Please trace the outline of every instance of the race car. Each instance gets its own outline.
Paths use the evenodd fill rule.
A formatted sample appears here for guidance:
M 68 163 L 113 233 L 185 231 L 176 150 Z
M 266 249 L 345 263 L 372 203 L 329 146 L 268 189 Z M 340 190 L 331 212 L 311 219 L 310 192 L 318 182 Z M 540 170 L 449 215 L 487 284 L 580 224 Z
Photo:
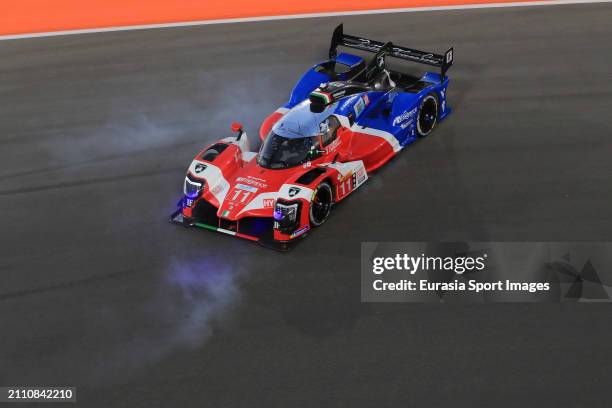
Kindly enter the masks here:
M 291 244 L 326 222 L 335 204 L 342 201 L 367 181 L 370 173 L 386 163 L 405 147 L 420 138 L 426 137 L 451 111 L 446 99 L 449 80 L 446 73 L 453 62 L 453 47 L 440 55 L 346 34 L 341 23 L 333 32 L 328 59 L 312 67 L 299 80 L 293 89 L 288 102 L 265 119 L 260 128 L 261 147 L 258 152 L 251 152 L 248 138 L 240 123 L 232 124 L 233 135 L 213 143 L 197 154 L 188 168 L 177 210 L 171 216 L 171 221 L 187 226 L 195 226 L 255 241 L 281 249 L 289 249 Z M 440 72 L 427 72 L 419 77 L 389 69 L 386 63 L 388 57 L 438 67 Z M 375 54 L 369 61 L 359 55 L 337 51 L 340 46 Z

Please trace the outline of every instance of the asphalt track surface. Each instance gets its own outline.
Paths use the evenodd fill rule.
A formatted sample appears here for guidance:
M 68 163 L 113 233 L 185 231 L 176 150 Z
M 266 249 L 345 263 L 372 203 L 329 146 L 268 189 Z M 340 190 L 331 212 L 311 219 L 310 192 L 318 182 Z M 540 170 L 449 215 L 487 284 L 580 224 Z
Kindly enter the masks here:
M 260 121 L 285 100 L 293 81 L 308 67 L 325 56 L 331 30 L 341 19 L 332 18 L 112 33 L 0 42 L 0 385 L 77 385 L 79 407 L 140 407 L 487 406 L 506 407 L 609 406 L 612 358 L 611 304 L 368 304 L 360 302 L 359 255 L 361 241 L 481 240 L 490 241 L 606 241 L 612 237 L 612 143 L 611 4 L 395 14 L 344 18 L 345 31 L 435 51 L 454 44 L 456 57 L 449 97 L 455 113 L 430 137 L 402 152 L 346 203 L 336 208 L 329 222 L 286 255 L 241 240 L 167 224 L 166 219 L 179 196 L 184 169 L 199 147 L 228 134 L 231 120 L 242 120 L 254 143 Z

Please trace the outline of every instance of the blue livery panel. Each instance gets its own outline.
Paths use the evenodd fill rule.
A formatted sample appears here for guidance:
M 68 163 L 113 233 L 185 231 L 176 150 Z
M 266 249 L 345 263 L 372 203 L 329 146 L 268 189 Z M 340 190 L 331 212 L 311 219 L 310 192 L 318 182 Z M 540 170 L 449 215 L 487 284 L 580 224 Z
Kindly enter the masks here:
M 417 131 L 416 127 L 419 107 L 426 95 L 434 93 L 438 99 L 439 113 L 438 122 L 442 121 L 451 111 L 446 102 L 446 93 L 450 78 L 435 72 L 426 72 L 419 81 L 429 84 L 417 92 L 397 88 L 393 88 L 387 91 L 370 91 L 354 94 L 341 98 L 335 106 L 335 113 L 349 118 L 351 124 L 367 128 L 372 128 L 388 132 L 396 139 L 401 146 L 405 146 L 417 139 Z M 363 67 L 364 61 L 362 57 L 347 53 L 340 53 L 336 57 L 313 66 L 299 79 L 292 92 L 289 101 L 284 107 L 290 109 L 307 100 L 310 94 L 323 84 L 335 81 L 343 81 L 355 73 L 355 69 Z M 340 65 L 339 69 L 336 64 Z

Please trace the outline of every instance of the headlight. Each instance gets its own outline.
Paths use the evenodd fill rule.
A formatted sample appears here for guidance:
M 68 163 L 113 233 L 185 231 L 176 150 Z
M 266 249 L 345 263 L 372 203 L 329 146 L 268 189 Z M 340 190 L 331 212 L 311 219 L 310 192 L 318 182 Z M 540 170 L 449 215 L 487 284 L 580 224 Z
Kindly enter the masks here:
M 185 178 L 184 187 L 184 194 L 187 198 L 192 199 L 193 199 L 197 198 L 202 190 L 203 184 L 204 183 L 192 180 L 188 177 Z
M 296 223 L 297 219 L 298 207 L 298 203 L 288 204 L 279 203 L 277 202 L 274 208 L 274 220 L 279 223 L 280 228 L 292 226 Z

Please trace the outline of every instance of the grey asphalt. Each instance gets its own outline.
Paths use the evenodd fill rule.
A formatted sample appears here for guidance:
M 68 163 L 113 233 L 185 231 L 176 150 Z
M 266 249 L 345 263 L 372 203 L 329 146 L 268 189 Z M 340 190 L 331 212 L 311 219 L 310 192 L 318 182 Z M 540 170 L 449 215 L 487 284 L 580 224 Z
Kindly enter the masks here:
M 0 42 L 0 385 L 76 385 L 79 407 L 219 407 L 482 406 L 508 407 L 609 406 L 612 377 L 611 304 L 369 304 L 360 302 L 359 255 L 361 241 L 610 241 L 612 236 L 612 70 L 612 5 L 596 4 L 339 17 L 65 36 Z M 331 29 L 343 20 L 346 31 L 430 51 L 456 47 L 448 98 L 455 112 L 431 136 L 402 152 L 346 203 L 336 208 L 329 222 L 286 255 L 244 241 L 169 224 L 166 219 L 178 199 L 185 167 L 199 148 L 228 134 L 231 120 L 242 121 L 254 145 L 260 121 L 287 98 L 290 87 L 303 71 L 326 55 Z

